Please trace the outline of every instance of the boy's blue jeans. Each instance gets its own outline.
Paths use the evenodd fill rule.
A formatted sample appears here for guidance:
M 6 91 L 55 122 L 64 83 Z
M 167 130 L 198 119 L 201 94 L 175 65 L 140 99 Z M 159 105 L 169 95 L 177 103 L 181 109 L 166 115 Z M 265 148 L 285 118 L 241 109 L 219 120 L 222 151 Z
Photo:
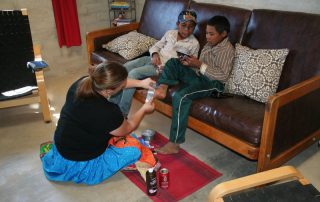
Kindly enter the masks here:
M 130 61 L 124 64 L 124 65 L 128 72 L 128 78 L 133 79 L 141 79 L 157 75 L 156 68 L 151 64 L 151 60 L 150 56 L 143 56 L 145 57 L 138 58 L 132 61 Z M 110 98 L 110 101 L 116 104 L 118 104 L 124 116 L 127 116 L 131 107 L 132 100 L 134 92 L 135 92 L 136 88 L 127 88 L 115 95 Z

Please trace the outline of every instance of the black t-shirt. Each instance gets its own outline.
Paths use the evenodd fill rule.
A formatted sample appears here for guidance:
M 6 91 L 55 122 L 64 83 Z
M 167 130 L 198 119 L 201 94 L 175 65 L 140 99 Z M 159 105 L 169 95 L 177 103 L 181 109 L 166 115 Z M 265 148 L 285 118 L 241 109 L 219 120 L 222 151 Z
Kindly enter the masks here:
M 119 127 L 123 123 L 124 118 L 119 108 L 116 104 L 110 102 L 105 98 L 99 94 L 95 97 L 83 99 L 84 98 L 75 98 L 75 94 L 78 84 L 82 78 L 72 84 L 68 91 L 65 104 L 62 109 L 54 137 L 55 144 L 60 154 L 67 159 L 77 161 L 85 161 L 93 159 L 102 154 L 106 149 L 108 145 L 108 141 L 112 136 L 108 133 Z

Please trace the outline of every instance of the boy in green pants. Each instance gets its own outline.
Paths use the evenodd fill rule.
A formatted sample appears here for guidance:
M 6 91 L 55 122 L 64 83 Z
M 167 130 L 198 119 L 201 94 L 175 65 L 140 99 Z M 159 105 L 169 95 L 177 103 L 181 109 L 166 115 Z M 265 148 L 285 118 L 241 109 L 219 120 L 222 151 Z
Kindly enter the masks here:
M 202 51 L 199 60 L 193 56 L 186 56 L 180 59 L 171 59 L 166 63 L 163 71 L 158 81 L 160 85 L 156 92 L 155 96 L 160 99 L 165 99 L 168 86 L 183 83 L 182 87 L 175 92 L 172 98 L 172 121 L 170 133 L 170 141 L 164 146 L 157 150 L 159 153 L 166 154 L 173 154 L 179 152 L 179 145 L 185 141 L 185 134 L 187 126 L 189 111 L 192 101 L 192 100 L 210 96 L 215 91 L 222 92 L 224 88 L 224 84 L 229 76 L 233 64 L 234 52 L 234 48 L 227 37 L 230 30 L 230 25 L 228 19 L 223 16 L 216 16 L 207 21 L 206 34 L 207 42 Z

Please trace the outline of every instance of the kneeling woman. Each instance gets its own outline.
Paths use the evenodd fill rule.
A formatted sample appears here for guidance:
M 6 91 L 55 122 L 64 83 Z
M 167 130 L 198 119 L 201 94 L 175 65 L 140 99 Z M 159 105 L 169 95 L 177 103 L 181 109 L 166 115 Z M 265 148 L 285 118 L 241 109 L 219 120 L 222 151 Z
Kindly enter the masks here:
M 114 136 L 127 136 L 138 127 L 144 116 L 154 111 L 154 106 L 153 102 L 146 103 L 132 116 L 128 119 L 125 118 L 117 105 L 108 101 L 110 97 L 125 88 L 136 87 L 150 88 L 151 79 L 139 80 L 131 80 L 126 78 L 128 74 L 125 68 L 121 65 L 117 63 L 103 63 L 93 68 L 89 76 L 81 78 L 71 85 L 67 93 L 66 101 L 61 111 L 60 118 L 54 136 L 54 143 L 51 150 L 47 154 L 42 157 L 43 169 L 46 176 L 49 180 L 58 181 L 73 181 L 74 183 L 97 184 L 108 178 L 124 167 L 134 163 L 140 159 L 141 153 L 137 147 L 130 146 L 119 148 L 108 144 L 109 140 Z

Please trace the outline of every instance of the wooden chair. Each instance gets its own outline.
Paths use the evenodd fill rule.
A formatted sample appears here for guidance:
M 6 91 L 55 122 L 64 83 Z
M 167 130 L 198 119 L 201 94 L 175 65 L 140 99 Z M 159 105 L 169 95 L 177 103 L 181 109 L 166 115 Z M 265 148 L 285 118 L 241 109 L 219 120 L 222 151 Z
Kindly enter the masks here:
M 39 69 L 35 71 L 27 68 L 27 62 L 32 61 L 42 60 L 39 46 L 34 46 L 32 40 L 28 17 L 26 8 L 19 10 L 0 10 L 0 109 L 5 108 L 30 104 L 35 103 L 40 103 L 44 120 L 46 122 L 51 122 L 51 117 L 45 84 L 43 70 Z M 6 96 L 2 93 L 12 90 L 20 89 L 26 86 L 31 86 L 37 88 L 21 94 L 13 96 Z
M 236 202 L 249 201 L 253 201 L 257 202 L 262 201 L 286 201 L 290 202 L 297 201 L 320 201 L 320 192 L 310 184 L 293 166 L 284 166 L 282 167 L 262 172 L 251 175 L 233 180 L 227 181 L 219 184 L 213 188 L 209 194 L 208 199 L 209 202 L 216 202 L 231 201 Z

